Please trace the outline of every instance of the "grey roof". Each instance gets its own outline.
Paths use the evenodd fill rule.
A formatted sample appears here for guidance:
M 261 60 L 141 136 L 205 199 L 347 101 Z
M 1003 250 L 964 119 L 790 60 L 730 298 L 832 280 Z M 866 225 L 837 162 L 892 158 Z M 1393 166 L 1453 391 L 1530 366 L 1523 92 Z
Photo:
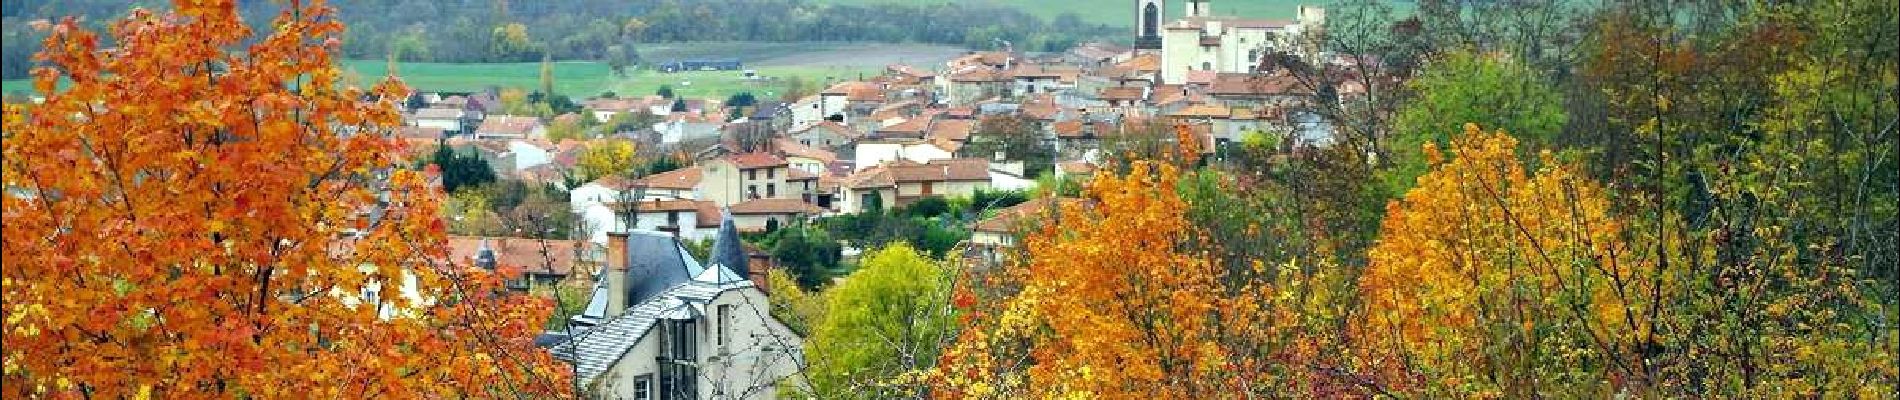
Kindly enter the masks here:
M 746 269 L 749 260 L 744 250 L 731 215 L 729 212 L 723 216 L 720 228 L 718 232 L 707 264 L 714 268 L 719 268 L 716 278 L 708 274 L 700 280 L 721 283 L 728 281 L 744 279 L 742 275 L 735 272 Z M 694 275 L 698 277 L 703 275 Z
M 628 233 L 628 290 L 625 294 L 629 300 L 627 304 L 636 304 L 646 301 L 656 294 L 681 283 L 691 281 L 705 270 L 670 234 L 664 232 L 638 230 Z M 607 287 L 604 279 L 598 279 L 587 305 L 579 315 L 574 316 L 571 320 L 584 325 L 593 325 L 606 317 Z
M 667 233 L 654 231 L 633 231 L 628 236 L 629 278 L 628 293 L 631 305 L 625 313 L 617 316 L 606 315 L 606 299 L 609 294 L 604 279 L 598 280 L 592 297 L 583 312 L 573 318 L 578 333 L 552 348 L 555 357 L 576 364 L 578 383 L 586 385 L 603 373 L 635 346 L 659 320 L 670 318 L 691 318 L 704 313 L 703 305 L 724 291 L 753 286 L 751 281 L 741 278 L 726 268 L 711 269 L 703 266 L 686 252 L 676 239 Z M 729 215 L 724 221 L 714 251 L 727 246 L 738 248 L 738 237 Z M 739 260 L 744 260 L 743 250 L 739 250 Z M 728 257 L 715 254 L 713 259 Z
M 701 306 L 725 291 L 752 286 L 749 281 L 741 280 L 722 284 L 692 281 L 682 283 L 659 293 L 654 298 L 632 307 L 624 314 L 575 335 L 573 339 L 554 347 L 555 358 L 575 363 L 577 373 L 575 377 L 582 386 L 588 385 L 618 361 L 633 347 L 662 319 L 670 315 L 702 313 Z

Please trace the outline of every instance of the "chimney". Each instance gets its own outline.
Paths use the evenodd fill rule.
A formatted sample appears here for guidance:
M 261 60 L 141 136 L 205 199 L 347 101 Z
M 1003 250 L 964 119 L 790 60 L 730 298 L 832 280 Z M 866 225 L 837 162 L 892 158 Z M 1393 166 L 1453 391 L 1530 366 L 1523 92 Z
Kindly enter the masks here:
M 627 232 L 608 232 L 608 245 L 605 276 L 608 298 L 606 302 L 606 315 L 610 318 L 622 314 L 628 306 L 628 253 L 627 247 L 629 238 Z
M 757 252 L 748 254 L 747 277 L 763 292 L 769 295 L 771 291 L 768 276 L 768 272 L 772 267 L 772 262 L 769 254 Z

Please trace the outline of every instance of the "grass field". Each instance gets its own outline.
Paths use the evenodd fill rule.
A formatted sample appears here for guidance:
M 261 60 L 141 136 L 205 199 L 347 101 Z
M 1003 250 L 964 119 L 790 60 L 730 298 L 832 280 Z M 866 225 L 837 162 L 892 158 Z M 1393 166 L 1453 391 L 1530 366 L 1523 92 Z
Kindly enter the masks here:
M 797 77 L 817 87 L 838 79 L 853 79 L 879 73 L 886 64 L 897 63 L 933 66 L 962 53 L 962 49 L 942 45 L 813 42 L 785 43 L 749 42 L 651 44 L 638 49 L 645 59 L 652 62 L 700 58 L 736 58 L 757 72 L 762 79 L 745 79 L 739 71 L 696 71 L 668 74 L 631 69 L 625 77 L 613 76 L 605 63 L 590 61 L 563 61 L 554 63 L 556 91 L 578 99 L 597 95 L 604 91 L 627 95 L 653 94 L 662 85 L 671 85 L 677 94 L 698 98 L 724 98 L 738 92 L 751 92 L 763 99 L 774 98 L 783 91 L 790 78 Z M 490 86 L 535 90 L 539 87 L 540 67 L 539 62 L 517 63 L 405 63 L 396 67 L 403 80 L 413 88 L 425 91 L 477 91 Z M 342 65 L 346 78 L 361 86 L 372 84 L 387 74 L 384 60 L 348 60 Z M 0 92 L 30 91 L 30 80 L 7 80 Z
M 975 0 L 982 3 L 1015 7 L 1029 14 L 1048 20 L 1052 20 L 1062 14 L 1072 12 L 1088 23 L 1115 26 L 1134 26 L 1134 1 L 1126 0 Z M 1296 7 L 1301 4 L 1322 5 L 1329 4 L 1333 0 L 1210 0 L 1215 14 L 1266 19 L 1293 19 Z M 858 5 L 932 3 L 944 3 L 950 1 L 942 0 L 818 0 L 823 3 Z M 1172 20 L 1182 16 L 1185 0 L 1166 0 L 1167 5 L 1162 11 L 1166 20 Z

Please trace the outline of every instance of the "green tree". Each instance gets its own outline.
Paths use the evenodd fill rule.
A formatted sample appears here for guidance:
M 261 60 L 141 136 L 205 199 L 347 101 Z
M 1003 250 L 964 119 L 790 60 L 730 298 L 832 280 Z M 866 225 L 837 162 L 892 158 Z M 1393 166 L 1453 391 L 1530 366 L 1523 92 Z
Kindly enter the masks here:
M 675 97 L 675 93 L 670 85 L 662 85 L 656 90 L 656 94 L 664 98 L 671 99 Z
M 841 257 L 841 245 L 823 230 L 800 226 L 776 230 L 771 248 L 774 257 L 791 272 L 800 286 L 807 290 L 814 290 L 828 282 L 832 276 L 831 270 L 838 267 Z
M 828 310 L 808 342 L 807 357 L 810 362 L 811 394 L 825 398 L 887 398 L 920 396 L 923 389 L 921 382 L 907 378 L 932 368 L 951 336 L 957 313 L 949 301 L 954 277 L 942 266 L 901 242 L 867 254 L 860 268 L 827 294 Z
M 1425 67 L 1420 76 L 1408 84 L 1417 95 L 1399 109 L 1392 128 L 1390 169 L 1384 172 L 1383 178 L 1394 195 L 1414 186 L 1416 178 L 1426 172 L 1426 161 L 1421 150 L 1423 144 L 1432 143 L 1442 148 L 1448 146 L 1454 133 L 1463 132 L 1464 123 L 1478 122 L 1484 130 L 1505 130 L 1534 146 L 1547 145 L 1562 129 L 1568 119 L 1561 95 L 1535 70 L 1504 54 L 1456 51 L 1445 54 Z

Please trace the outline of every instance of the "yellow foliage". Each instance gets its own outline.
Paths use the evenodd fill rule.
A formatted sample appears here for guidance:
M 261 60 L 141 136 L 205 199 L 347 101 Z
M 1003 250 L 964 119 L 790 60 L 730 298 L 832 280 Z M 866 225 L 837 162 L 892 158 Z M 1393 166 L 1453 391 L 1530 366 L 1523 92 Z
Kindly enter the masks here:
M 1491 387 L 1505 390 L 1506 395 L 1520 395 L 1535 363 L 1526 353 L 1529 348 L 1568 342 L 1540 339 L 1540 325 L 1581 323 L 1589 328 L 1572 330 L 1574 343 L 1594 343 L 1619 358 L 1643 341 L 1654 339 L 1650 319 L 1640 315 L 1656 285 L 1651 265 L 1637 261 L 1620 237 L 1623 226 L 1609 217 L 1609 201 L 1602 187 L 1542 154 L 1543 168 L 1528 174 L 1515 151 L 1518 141 L 1502 132 L 1486 133 L 1468 124 L 1462 137 L 1454 139 L 1449 154 L 1439 155 L 1433 146 L 1425 149 L 1436 164 L 1404 197 L 1389 204 L 1380 239 L 1369 253 L 1369 265 L 1358 282 L 1368 315 L 1353 325 L 1358 334 L 1372 341 L 1369 348 L 1394 350 L 1433 379 L 1446 386 L 1475 385 L 1455 390 L 1469 394 Z

